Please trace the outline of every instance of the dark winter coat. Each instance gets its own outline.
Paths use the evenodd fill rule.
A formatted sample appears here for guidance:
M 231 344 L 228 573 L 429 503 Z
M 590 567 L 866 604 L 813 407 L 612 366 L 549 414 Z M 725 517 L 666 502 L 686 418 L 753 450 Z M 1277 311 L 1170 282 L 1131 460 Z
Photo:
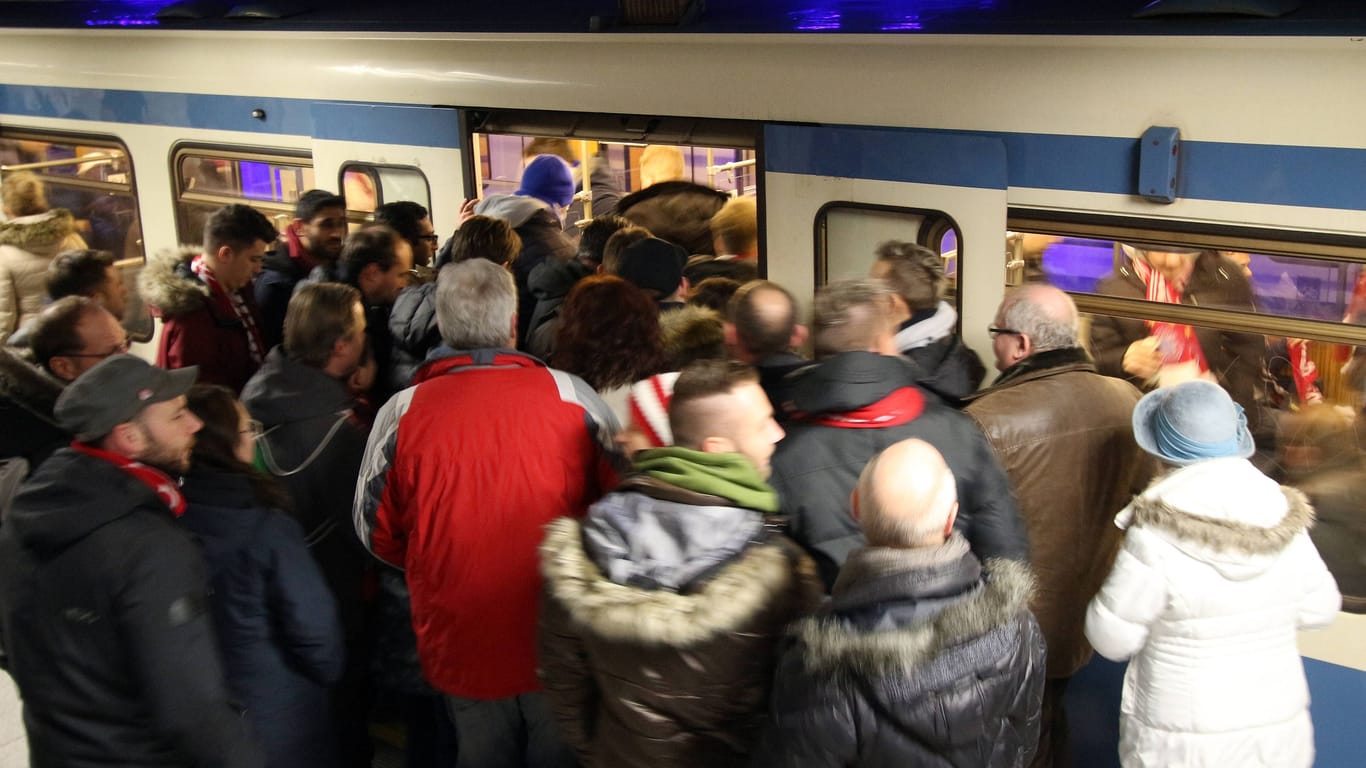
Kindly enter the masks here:
M 956 331 L 958 319 L 957 313 L 949 303 L 941 301 L 936 308 L 916 311 L 911 319 L 902 324 L 895 338 L 897 349 L 920 369 L 915 380 L 919 386 L 935 394 L 948 404 L 958 407 L 963 398 L 977 391 L 985 376 L 986 369 L 977 353 L 966 345 Z
M 9 347 L 0 347 L 0 426 L 0 459 L 23 457 L 28 463 L 31 471 L 55 451 L 71 442 L 71 435 L 57 425 L 53 412 L 56 400 L 63 388 L 62 383 L 54 377 L 24 361 Z
M 981 559 L 997 557 L 1021 560 L 1028 558 L 1028 540 L 1005 474 L 980 430 L 968 417 L 924 395 L 913 385 L 916 369 L 904 359 L 867 352 L 845 352 L 795 373 L 790 384 L 795 418 L 785 426 L 787 434 L 772 456 L 772 486 L 780 492 L 793 538 L 815 557 L 827 585 L 831 585 L 847 554 L 865 544 L 862 531 L 850 512 L 850 496 L 866 463 L 888 446 L 908 438 L 920 438 L 937 448 L 956 478 L 960 507 L 956 525 Z
M 1048 641 L 1048 675 L 1053 678 L 1070 677 L 1091 659 L 1091 648 L 1084 638 L 1085 609 L 1107 576 L 1124 536 L 1113 520 L 1134 495 L 1145 489 L 1158 467 L 1151 458 L 1140 450 L 1133 437 L 1132 412 L 1141 394 L 1127 382 L 1098 374 L 1084 350 L 1073 348 L 1039 352 L 1007 369 L 991 387 L 970 397 L 965 411 L 980 426 L 1009 477 L 1030 538 L 1034 572 L 1039 584 L 1032 607 Z
M 865 549 L 849 560 L 847 575 L 842 574 L 827 615 L 802 621 L 794 631 L 794 644 L 783 654 L 771 701 L 772 720 L 753 765 L 776 768 L 850 767 L 1019 768 L 1029 765 L 1037 743 L 1044 678 L 1044 639 L 1027 608 L 1030 584 L 1026 567 L 1010 561 L 992 561 L 984 573 L 977 559 L 961 545 L 961 555 L 908 566 L 923 550 Z
M 621 198 L 621 192 L 616 183 L 611 168 L 605 157 L 598 156 L 589 158 L 587 165 L 591 168 L 589 184 L 592 192 L 592 217 L 597 218 L 615 214 Z M 577 238 L 579 230 L 577 223 L 584 218 L 584 202 L 575 199 L 566 210 L 564 230 L 571 238 Z M 576 179 L 576 192 L 582 189 L 582 170 L 586 164 L 580 163 L 573 168 Z
M 583 525 L 565 517 L 550 525 L 541 553 L 546 590 L 540 626 L 540 674 L 565 742 L 577 751 L 585 768 L 745 766 L 762 722 L 779 644 L 788 623 L 816 608 L 822 592 L 812 563 L 788 540 L 765 533 L 758 513 L 734 508 L 729 500 L 693 492 L 657 481 L 636 479 L 614 495 L 638 513 L 617 523 L 661 524 L 660 534 L 679 538 L 678 549 L 698 562 L 678 564 L 681 571 L 695 565 L 702 574 L 673 588 L 637 587 L 635 574 L 661 563 L 614 560 L 609 565 L 585 545 Z M 717 543 L 736 521 L 726 514 L 752 519 L 753 541 L 744 534 L 721 556 L 700 542 Z M 627 540 L 651 534 L 643 528 L 622 533 Z M 693 507 L 712 507 L 710 515 L 694 514 Z
M 411 386 L 413 377 L 421 366 L 430 351 L 442 343 L 435 313 L 436 282 L 406 287 L 399 295 L 389 314 L 388 331 L 392 338 L 392 350 L 390 388 L 393 393 Z
M 541 263 L 552 260 L 567 261 L 574 256 L 575 248 L 572 242 L 564 235 L 560 221 L 543 202 L 529 196 L 513 195 L 493 195 L 486 198 L 476 206 L 474 213 L 506 220 L 521 238 L 522 249 L 512 265 L 512 269 L 518 290 L 518 332 L 519 348 L 524 348 L 529 336 L 532 320 L 536 313 L 537 296 L 531 290 L 530 279 L 532 271 Z
M 773 409 L 775 417 L 781 424 L 786 424 L 790 417 L 791 385 L 790 373 L 812 364 L 810 361 L 789 352 L 782 352 L 759 360 L 754 363 L 759 375 L 760 385 L 768 397 Z
M 245 710 L 250 727 L 265 751 L 270 768 L 330 768 L 336 764 L 328 706 L 328 687 L 339 681 L 346 656 L 335 602 L 319 569 L 309 556 L 299 525 L 283 513 L 260 506 L 247 477 L 237 473 L 197 470 L 187 477 L 183 489 L 189 505 L 181 521 L 199 538 L 207 562 L 212 590 L 209 600 L 229 688 Z
M 307 276 L 309 271 L 303 262 L 290 256 L 289 244 L 284 239 L 276 242 L 275 249 L 266 253 L 262 266 L 262 270 L 254 279 L 252 288 L 261 324 L 261 332 L 268 349 L 278 345 L 283 341 L 283 327 L 288 305 L 297 284 Z
M 190 262 L 196 251 L 163 251 L 149 258 L 139 277 L 140 292 L 145 304 L 154 308 L 164 322 L 157 353 L 156 365 L 166 368 L 199 367 L 198 383 L 220 384 L 239 394 L 259 366 L 251 357 L 247 328 L 238 317 L 210 300 L 209 289 L 190 269 Z M 249 311 L 256 313 L 255 297 L 248 287 L 239 292 Z
M 555 348 L 555 336 L 559 323 L 559 309 L 570 291 L 578 281 L 592 274 L 591 270 L 576 259 L 565 260 L 545 260 L 531 271 L 529 278 L 530 289 L 537 298 L 535 311 L 529 326 L 529 335 L 525 348 L 532 354 L 543 360 L 548 360 Z
M 230 702 L 207 604 L 207 578 L 201 549 L 151 488 L 110 463 L 66 448 L 51 456 L 24 486 L 0 530 L 0 633 L 8 667 L 24 700 L 24 716 L 33 766 L 91 767 L 111 765 L 179 768 L 264 766 L 259 748 L 251 740 L 240 710 Z
M 621 199 L 616 213 L 636 224 L 649 229 L 654 236 L 682 246 L 691 254 L 703 254 L 714 255 L 714 243 L 710 228 L 711 218 L 730 200 L 727 194 L 695 183 L 684 181 L 668 181 L 654 184 Z

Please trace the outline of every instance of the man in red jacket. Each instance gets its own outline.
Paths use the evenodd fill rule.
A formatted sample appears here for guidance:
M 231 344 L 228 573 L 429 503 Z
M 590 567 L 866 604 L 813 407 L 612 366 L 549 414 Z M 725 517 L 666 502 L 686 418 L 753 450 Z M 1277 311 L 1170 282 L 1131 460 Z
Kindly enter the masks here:
M 445 694 L 460 737 L 460 766 L 573 766 L 573 755 L 562 745 L 541 694 L 536 672 L 536 620 L 541 586 L 537 554 L 547 524 L 560 516 L 581 517 L 591 503 L 615 486 L 622 458 L 612 445 L 617 424 L 609 409 L 583 381 L 515 351 L 518 297 L 511 272 L 491 262 L 475 258 L 443 269 L 438 282 L 435 308 L 443 342 L 414 377 L 415 385 L 393 396 L 378 413 L 356 487 L 354 519 L 361 541 L 379 558 L 406 571 L 419 656 L 426 680 Z

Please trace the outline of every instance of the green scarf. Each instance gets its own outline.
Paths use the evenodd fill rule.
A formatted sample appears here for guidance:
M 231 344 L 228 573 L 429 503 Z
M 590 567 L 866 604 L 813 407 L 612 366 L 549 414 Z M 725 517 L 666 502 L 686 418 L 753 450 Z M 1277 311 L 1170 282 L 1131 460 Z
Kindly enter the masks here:
M 646 450 L 637 454 L 635 469 L 653 478 L 690 491 L 723 497 L 741 507 L 768 513 L 779 511 L 779 500 L 776 492 L 764 480 L 746 457 L 738 453 L 708 453 L 675 446 Z

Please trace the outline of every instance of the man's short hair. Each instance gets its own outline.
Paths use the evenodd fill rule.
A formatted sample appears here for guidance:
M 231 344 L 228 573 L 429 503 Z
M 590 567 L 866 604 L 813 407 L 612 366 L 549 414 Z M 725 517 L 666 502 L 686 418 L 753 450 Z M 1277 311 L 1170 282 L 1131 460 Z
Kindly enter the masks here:
M 78 352 L 85 346 L 77 327 L 87 315 L 101 308 L 98 302 L 83 296 L 72 295 L 61 298 L 44 309 L 33 323 L 30 335 L 30 347 L 36 362 L 51 374 L 50 362 L 54 357 Z
M 512 323 L 517 311 L 517 291 L 512 273 L 504 267 L 482 258 L 472 258 L 443 268 L 439 274 L 436 293 L 436 311 L 438 326 L 443 342 L 454 350 L 511 347 L 513 331 Z
M 676 445 L 697 450 L 707 437 L 722 435 L 728 432 L 726 425 L 733 421 L 733 414 L 727 414 L 716 408 L 712 398 L 732 392 L 738 387 L 747 384 L 759 385 L 758 372 L 749 365 L 729 360 L 699 360 L 685 367 L 676 382 L 669 406 L 669 421 Z
M 43 180 L 36 174 L 29 171 L 18 171 L 5 174 L 0 184 L 0 201 L 13 217 L 18 217 L 41 214 L 49 210 Z
M 278 233 L 273 224 L 261 213 L 248 205 L 240 204 L 230 204 L 214 212 L 206 224 L 204 232 L 204 252 L 210 254 L 216 254 L 224 245 L 235 251 L 241 251 L 254 245 L 259 240 L 269 244 L 277 239 Z
M 618 274 L 621 263 L 621 254 L 630 246 L 636 243 L 652 237 L 650 231 L 643 227 L 632 225 L 619 229 L 609 237 L 604 245 L 601 264 L 603 272 L 607 274 Z
M 338 262 L 338 273 L 340 281 L 349 285 L 358 286 L 361 273 L 368 266 L 375 263 L 383 273 L 392 269 L 397 260 L 396 250 L 398 245 L 399 235 L 394 230 L 382 225 L 371 225 L 355 232 L 347 237 Z
M 94 296 L 108 281 L 108 269 L 116 264 L 111 252 L 89 249 L 74 249 L 61 252 L 54 257 L 47 270 L 46 283 L 47 295 L 54 300 L 69 296 Z
M 943 259 L 931 249 L 914 243 L 901 241 L 887 241 L 877 247 L 876 260 L 889 264 L 889 269 L 884 278 L 893 291 L 903 299 L 912 311 L 932 309 L 936 307 L 943 296 L 948 280 L 943 267 Z
M 416 248 L 418 240 L 423 234 L 419 226 L 419 222 L 428 217 L 429 213 L 425 207 L 415 202 L 409 201 L 399 201 L 385 204 L 376 209 L 373 223 L 386 226 L 390 228 Z
M 473 259 L 483 259 L 499 265 L 510 264 L 515 261 L 522 248 L 522 241 L 510 223 L 503 219 L 484 215 L 475 215 L 463 222 L 453 235 L 450 248 L 450 263 L 458 263 Z
M 1023 286 L 1009 292 L 1003 302 L 1002 321 L 1005 327 L 1022 333 L 1031 340 L 1033 353 L 1082 346 L 1079 337 L 1079 320 L 1075 305 L 1067 295 L 1059 291 L 1069 310 L 1064 318 L 1053 317 L 1046 308 L 1030 298 L 1043 286 Z
M 643 149 L 639 157 L 642 178 L 648 176 L 656 182 L 680 179 L 684 179 L 685 160 L 682 150 L 678 147 L 670 145 L 649 145 Z
M 291 360 L 318 369 L 325 367 L 331 358 L 336 343 L 354 334 L 356 330 L 354 307 L 363 300 L 357 288 L 339 283 L 323 282 L 304 285 L 292 296 L 288 304 L 283 329 L 283 346 L 285 355 Z
M 757 359 L 763 358 L 789 351 L 792 337 L 797 325 L 797 308 L 795 298 L 782 285 L 766 280 L 754 280 L 742 285 L 731 298 L 727 308 L 728 319 L 735 327 L 737 339 L 741 347 Z M 774 314 L 761 311 L 760 294 L 767 292 L 780 295 L 785 301 L 786 311 Z
M 625 218 L 611 214 L 603 216 L 595 216 L 582 230 L 576 255 L 579 260 L 594 265 L 603 264 L 605 247 L 615 233 L 633 225 Z
M 316 217 L 324 208 L 340 208 L 344 211 L 346 207 L 345 198 L 335 193 L 320 189 L 313 189 L 302 194 L 296 202 L 295 207 L 295 217 L 305 221 L 309 221 Z
M 755 247 L 758 237 L 757 204 L 753 197 L 736 197 L 728 201 L 710 220 L 710 227 L 713 237 L 719 240 L 725 253 L 730 255 L 747 253 Z
M 523 147 L 522 154 L 524 159 L 544 154 L 556 155 L 572 166 L 579 161 L 570 143 L 566 138 L 546 137 L 536 137 Z
M 813 305 L 812 339 L 815 355 L 818 359 L 849 351 L 867 350 L 874 347 L 881 334 L 890 330 L 888 306 L 892 291 L 882 280 L 858 279 L 831 283 L 817 290 Z

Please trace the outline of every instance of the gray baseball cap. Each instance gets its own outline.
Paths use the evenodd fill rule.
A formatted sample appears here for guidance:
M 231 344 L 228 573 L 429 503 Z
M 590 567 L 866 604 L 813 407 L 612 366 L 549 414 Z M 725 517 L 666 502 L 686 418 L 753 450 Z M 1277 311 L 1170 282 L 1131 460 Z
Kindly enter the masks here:
M 169 371 L 152 365 L 131 354 L 117 354 L 106 359 L 82 374 L 63 390 L 56 403 L 54 413 L 61 427 L 83 441 L 98 439 L 110 433 L 117 425 L 130 421 L 147 406 L 184 395 L 196 381 L 198 370 L 195 366 Z

